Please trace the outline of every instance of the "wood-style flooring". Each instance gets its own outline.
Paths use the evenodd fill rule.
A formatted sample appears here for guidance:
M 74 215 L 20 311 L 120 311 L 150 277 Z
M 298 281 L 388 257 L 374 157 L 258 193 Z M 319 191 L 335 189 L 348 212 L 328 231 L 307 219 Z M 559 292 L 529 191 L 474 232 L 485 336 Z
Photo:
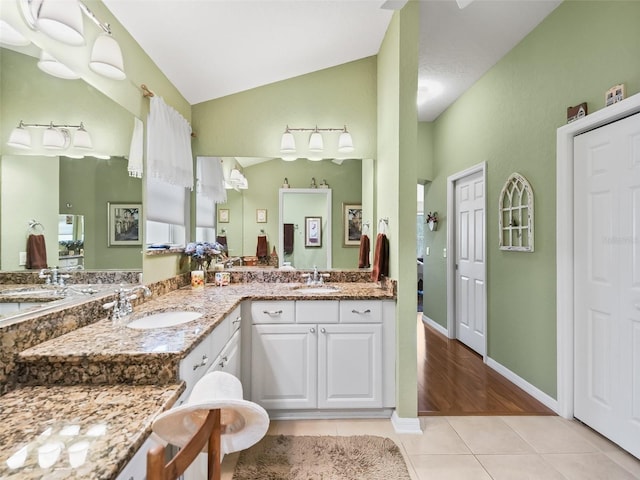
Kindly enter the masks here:
M 417 330 L 418 344 L 418 411 L 420 416 L 433 415 L 555 415 L 555 413 L 482 362 L 482 357 L 457 340 L 450 340 L 431 327 L 422 322 L 422 315 L 418 314 Z

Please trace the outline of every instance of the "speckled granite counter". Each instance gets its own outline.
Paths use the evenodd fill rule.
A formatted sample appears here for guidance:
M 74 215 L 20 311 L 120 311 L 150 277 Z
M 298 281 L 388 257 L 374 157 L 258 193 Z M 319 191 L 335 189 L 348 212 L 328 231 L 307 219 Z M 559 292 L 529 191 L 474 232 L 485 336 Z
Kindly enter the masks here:
M 339 291 L 331 293 L 313 294 L 302 293 L 298 288 L 302 284 L 278 283 L 254 283 L 250 284 L 233 284 L 223 287 L 208 286 L 200 290 L 194 290 L 188 287 L 173 291 L 138 306 L 130 322 L 152 313 L 167 311 L 195 311 L 204 314 L 200 318 L 178 326 L 158 329 L 136 330 L 115 326 L 107 318 L 22 351 L 18 357 L 18 381 L 23 384 L 57 384 L 70 385 L 82 383 L 102 384 L 115 383 L 142 384 L 165 384 L 178 382 L 179 362 L 243 300 L 249 298 L 253 300 L 384 299 L 394 298 L 392 293 L 372 283 L 332 283 Z
M 184 389 L 183 384 L 167 386 L 137 386 L 115 385 L 108 386 L 28 387 L 20 388 L 0 397 L 0 479 L 113 479 L 130 460 L 151 432 L 152 421 L 161 412 L 170 409 Z M 41 447 L 50 453 L 39 452 Z

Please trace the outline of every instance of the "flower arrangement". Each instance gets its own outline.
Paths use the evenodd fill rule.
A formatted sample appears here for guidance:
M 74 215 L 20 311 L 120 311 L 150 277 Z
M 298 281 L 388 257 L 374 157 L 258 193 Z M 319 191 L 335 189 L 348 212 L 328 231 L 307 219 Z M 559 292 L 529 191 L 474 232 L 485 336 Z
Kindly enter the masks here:
M 438 216 L 437 212 L 430 212 L 427 214 L 426 223 L 433 222 L 437 223 L 438 221 Z
M 184 248 L 184 254 L 190 256 L 196 265 L 196 270 L 207 270 L 211 264 L 221 262 L 225 257 L 226 247 L 216 242 L 191 242 Z

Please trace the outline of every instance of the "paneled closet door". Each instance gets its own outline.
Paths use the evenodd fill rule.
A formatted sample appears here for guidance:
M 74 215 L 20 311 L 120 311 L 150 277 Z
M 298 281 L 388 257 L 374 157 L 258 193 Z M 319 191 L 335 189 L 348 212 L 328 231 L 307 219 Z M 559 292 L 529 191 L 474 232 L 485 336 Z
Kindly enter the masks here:
M 584 134 L 574 139 L 574 260 L 575 264 L 574 329 L 575 361 L 574 410 L 576 417 L 640 458 L 640 339 L 640 113 Z

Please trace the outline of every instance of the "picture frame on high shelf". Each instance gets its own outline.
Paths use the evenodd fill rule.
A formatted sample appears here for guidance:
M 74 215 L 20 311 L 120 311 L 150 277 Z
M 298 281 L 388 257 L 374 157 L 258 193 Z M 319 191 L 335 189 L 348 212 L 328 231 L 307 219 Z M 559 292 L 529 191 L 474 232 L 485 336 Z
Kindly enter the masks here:
M 267 209 L 256 209 L 256 223 L 267 223 Z
M 108 246 L 121 246 L 142 245 L 142 225 L 141 223 L 142 203 L 123 203 L 107 202 L 108 232 Z
M 218 209 L 218 222 L 221 223 L 229 223 L 230 219 L 230 214 L 229 209 Z
M 314 216 L 305 217 L 305 247 L 315 248 L 316 247 L 322 247 L 322 217 Z
M 343 246 L 348 247 L 355 247 L 359 246 L 362 233 L 362 205 L 354 203 L 343 203 Z

